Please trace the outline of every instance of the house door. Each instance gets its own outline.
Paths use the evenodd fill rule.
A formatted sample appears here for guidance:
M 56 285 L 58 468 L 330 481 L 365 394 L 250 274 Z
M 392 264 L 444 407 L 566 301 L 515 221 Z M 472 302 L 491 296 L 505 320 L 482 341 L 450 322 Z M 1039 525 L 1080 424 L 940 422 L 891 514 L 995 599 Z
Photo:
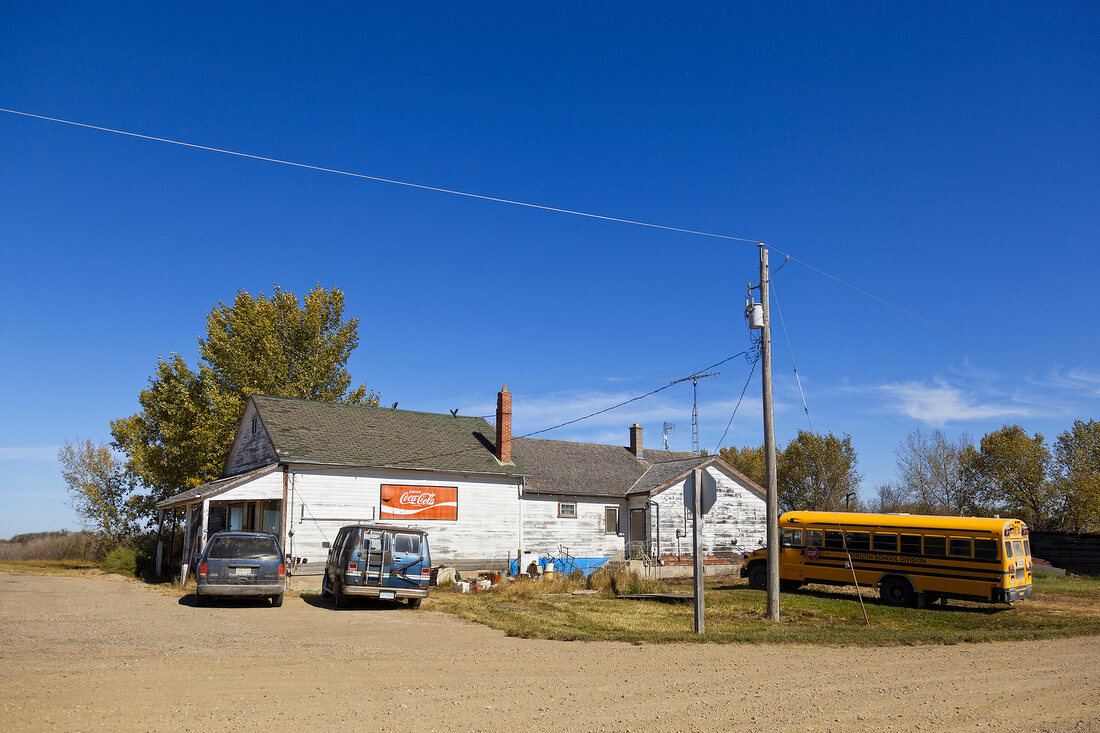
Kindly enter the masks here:
M 629 541 L 637 547 L 644 548 L 647 537 L 646 530 L 646 512 L 644 508 L 639 508 L 630 510 L 630 522 Z

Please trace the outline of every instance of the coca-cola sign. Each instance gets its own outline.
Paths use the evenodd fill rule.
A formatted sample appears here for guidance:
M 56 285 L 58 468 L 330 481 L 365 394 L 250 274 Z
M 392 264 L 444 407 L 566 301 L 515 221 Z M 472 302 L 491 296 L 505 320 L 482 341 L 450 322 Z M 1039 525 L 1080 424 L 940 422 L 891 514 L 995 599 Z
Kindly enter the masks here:
M 393 485 L 383 484 L 381 488 L 381 507 L 380 518 L 385 519 L 428 520 L 457 520 L 457 487 Z

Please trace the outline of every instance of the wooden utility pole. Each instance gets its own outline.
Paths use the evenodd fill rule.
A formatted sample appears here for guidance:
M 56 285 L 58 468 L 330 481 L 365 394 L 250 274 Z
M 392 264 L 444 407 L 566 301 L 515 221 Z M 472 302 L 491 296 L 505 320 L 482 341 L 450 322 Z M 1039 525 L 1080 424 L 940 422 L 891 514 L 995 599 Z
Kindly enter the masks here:
M 762 380 L 764 435 L 767 492 L 766 497 L 767 586 L 767 618 L 772 621 L 778 621 L 780 617 L 779 576 L 780 572 L 776 462 L 776 451 L 774 431 L 770 324 L 768 251 L 761 243 L 759 247 L 760 259 L 760 294 L 763 318 L 762 339 Z

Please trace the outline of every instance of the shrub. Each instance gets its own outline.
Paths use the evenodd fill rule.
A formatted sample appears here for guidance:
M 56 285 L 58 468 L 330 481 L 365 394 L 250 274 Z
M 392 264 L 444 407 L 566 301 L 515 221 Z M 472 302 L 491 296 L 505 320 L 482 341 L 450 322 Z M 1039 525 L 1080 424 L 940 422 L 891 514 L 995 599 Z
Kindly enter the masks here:
M 95 558 L 98 542 L 97 536 L 89 532 L 77 532 L 60 531 L 16 535 L 9 541 L 0 540 L 0 560 L 14 561 L 61 560 L 91 560 Z
M 137 555 L 134 550 L 124 545 L 120 545 L 106 555 L 100 566 L 101 570 L 106 573 L 123 575 L 129 577 L 136 577 L 138 566 Z

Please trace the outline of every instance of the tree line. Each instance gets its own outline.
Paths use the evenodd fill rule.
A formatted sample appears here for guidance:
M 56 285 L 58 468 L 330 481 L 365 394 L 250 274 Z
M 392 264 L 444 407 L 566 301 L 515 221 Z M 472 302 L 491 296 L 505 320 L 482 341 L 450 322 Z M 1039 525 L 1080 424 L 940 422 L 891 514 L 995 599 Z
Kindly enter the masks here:
M 854 510 L 951 515 L 1018 517 L 1035 530 L 1083 532 L 1100 530 L 1100 422 L 1077 420 L 1050 445 L 1042 434 L 1030 435 L 1018 425 L 1008 425 L 984 435 L 976 445 L 967 434 L 951 439 L 941 430 L 915 430 L 895 448 L 897 471 L 895 480 L 874 486 L 871 498 L 859 499 L 858 491 L 862 478 L 850 436 L 799 430 L 797 436 L 785 446 L 777 446 L 777 472 L 778 498 L 782 510 Z M 760 446 L 721 448 L 721 458 L 761 485 L 765 485 L 764 448 Z
M 379 397 L 364 384 L 353 386 L 346 364 L 359 341 L 359 318 L 344 319 L 344 294 L 337 288 L 315 287 L 302 299 L 276 285 L 272 297 L 240 290 L 231 304 L 220 302 L 207 313 L 205 335 L 198 338 L 198 362 L 193 366 L 177 353 L 158 359 L 155 371 L 137 397 L 138 411 L 109 422 L 110 441 L 75 440 L 66 442 L 57 454 L 72 506 L 87 528 L 99 532 L 108 548 L 156 524 L 156 504 L 179 492 L 219 478 L 249 395 L 258 394 L 377 406 Z

